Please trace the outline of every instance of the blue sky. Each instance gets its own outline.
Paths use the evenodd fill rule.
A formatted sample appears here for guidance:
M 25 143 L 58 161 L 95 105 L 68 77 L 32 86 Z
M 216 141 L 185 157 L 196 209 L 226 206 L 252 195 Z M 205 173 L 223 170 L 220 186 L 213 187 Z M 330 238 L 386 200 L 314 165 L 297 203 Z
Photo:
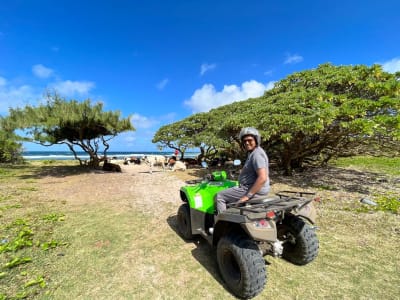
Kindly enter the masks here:
M 328 62 L 338 65 L 380 63 L 387 72 L 400 71 L 400 0 L 362 1 L 293 1 L 229 0 L 135 1 L 17 0 L 5 0 L 0 4 L 0 115 L 7 115 L 8 107 L 22 107 L 27 104 L 38 105 L 46 89 L 54 89 L 67 99 L 102 101 L 106 110 L 120 110 L 124 116 L 132 115 L 132 122 L 137 131 L 120 134 L 111 144 L 111 151 L 150 151 L 158 149 L 150 141 L 160 126 L 182 119 L 196 112 L 205 111 L 224 104 L 259 96 L 275 82 L 294 72 L 314 68 L 320 64 Z M 49 150 L 28 142 L 25 150 Z M 66 146 L 54 150 L 67 150 Z

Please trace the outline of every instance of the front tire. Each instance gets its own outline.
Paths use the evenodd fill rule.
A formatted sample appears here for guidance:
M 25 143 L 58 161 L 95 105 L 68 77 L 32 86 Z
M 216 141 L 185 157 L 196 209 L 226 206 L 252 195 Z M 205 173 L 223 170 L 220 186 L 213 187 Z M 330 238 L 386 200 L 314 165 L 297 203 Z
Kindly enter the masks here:
M 296 265 L 306 265 L 315 259 L 318 256 L 319 242 L 315 232 L 304 220 L 296 216 L 291 216 L 284 219 L 281 225 L 278 226 L 278 239 L 285 242 L 283 246 L 283 252 L 282 257 L 288 261 Z
M 177 215 L 177 222 L 178 230 L 182 236 L 183 238 L 188 240 L 193 239 L 191 224 L 190 209 L 188 204 L 184 203 L 179 207 Z
M 240 298 L 248 299 L 257 296 L 263 289 L 267 280 L 267 276 L 265 262 L 257 245 L 254 240 L 248 238 L 246 235 L 231 234 L 230 235 L 224 236 L 219 240 L 217 247 L 217 258 L 219 269 L 223 279 L 231 292 L 235 295 Z

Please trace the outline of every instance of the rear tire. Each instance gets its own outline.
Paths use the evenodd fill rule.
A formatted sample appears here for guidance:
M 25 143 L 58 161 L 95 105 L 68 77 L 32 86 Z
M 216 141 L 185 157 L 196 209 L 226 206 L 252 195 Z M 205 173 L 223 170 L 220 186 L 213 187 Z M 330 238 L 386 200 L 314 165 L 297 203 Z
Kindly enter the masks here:
M 188 204 L 184 203 L 179 207 L 177 215 L 177 222 L 178 230 L 182 236 L 183 238 L 188 240 L 193 239 L 191 224 L 190 209 Z
M 283 246 L 283 252 L 282 257 L 288 261 L 296 265 L 306 265 L 315 259 L 318 256 L 319 242 L 315 232 L 304 220 L 296 216 L 291 216 L 284 219 L 281 225 L 278 226 L 278 239 L 285 242 Z
M 229 290 L 235 295 L 240 298 L 248 299 L 256 296 L 263 290 L 267 280 L 267 276 L 265 262 L 259 249 L 254 240 L 250 239 L 246 236 L 237 233 L 224 236 L 219 240 L 217 247 L 217 259 L 221 275 Z

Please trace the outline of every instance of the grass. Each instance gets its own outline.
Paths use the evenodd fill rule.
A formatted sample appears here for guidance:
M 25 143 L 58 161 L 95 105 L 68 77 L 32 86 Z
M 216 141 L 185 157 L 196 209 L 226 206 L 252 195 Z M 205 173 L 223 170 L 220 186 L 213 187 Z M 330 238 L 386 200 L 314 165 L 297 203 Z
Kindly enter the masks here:
M 163 202 L 151 193 L 158 188 L 157 177 L 165 186 L 177 180 L 174 174 L 154 175 L 154 187 L 146 189 L 145 194 L 140 194 L 135 185 L 135 176 L 115 177 L 118 183 L 125 178 L 133 185 L 126 188 L 132 193 L 114 195 L 105 193 L 104 199 L 93 191 L 84 202 L 75 201 L 74 189 L 90 180 L 113 182 L 112 174 L 96 175 L 80 171 L 73 166 L 58 163 L 44 164 L 36 163 L 29 165 L 10 168 L 0 166 L 0 276 L 0 299 L 224 299 L 235 299 L 226 289 L 218 271 L 214 250 L 203 240 L 185 241 L 176 233 L 176 212 L 180 204 L 177 190 L 165 191 L 167 202 Z M 320 253 L 314 262 L 306 266 L 298 267 L 278 258 L 267 257 L 268 281 L 264 291 L 256 299 L 278 298 L 283 299 L 400 299 L 400 216 L 397 212 L 386 209 L 376 211 L 364 210 L 358 199 L 359 195 L 354 195 L 328 185 L 321 189 L 322 202 L 317 206 L 320 247 Z M 396 176 L 399 160 L 394 164 L 386 162 L 376 163 L 372 169 L 365 164 L 366 159 L 350 161 L 339 160 L 340 168 L 361 168 L 375 172 L 379 172 L 380 176 Z M 400 196 L 397 188 L 393 188 L 385 197 L 396 200 Z M 143 207 L 148 201 L 155 208 L 154 212 Z M 71 194 L 65 198 L 64 190 Z
M 340 158 L 333 162 L 333 164 L 340 167 L 353 168 L 361 170 L 366 170 L 385 174 L 389 175 L 398 176 L 400 175 L 400 157 L 396 157 L 392 158 L 384 157 L 359 156 L 358 156 L 356 157 Z

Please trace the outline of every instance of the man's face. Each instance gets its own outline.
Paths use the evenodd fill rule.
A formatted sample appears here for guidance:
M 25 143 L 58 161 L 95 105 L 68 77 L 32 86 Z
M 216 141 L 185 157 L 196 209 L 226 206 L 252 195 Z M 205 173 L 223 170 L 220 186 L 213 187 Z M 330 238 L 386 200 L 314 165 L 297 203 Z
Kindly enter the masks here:
M 256 146 L 256 142 L 253 136 L 245 136 L 242 140 L 244 147 L 246 151 L 253 151 Z

